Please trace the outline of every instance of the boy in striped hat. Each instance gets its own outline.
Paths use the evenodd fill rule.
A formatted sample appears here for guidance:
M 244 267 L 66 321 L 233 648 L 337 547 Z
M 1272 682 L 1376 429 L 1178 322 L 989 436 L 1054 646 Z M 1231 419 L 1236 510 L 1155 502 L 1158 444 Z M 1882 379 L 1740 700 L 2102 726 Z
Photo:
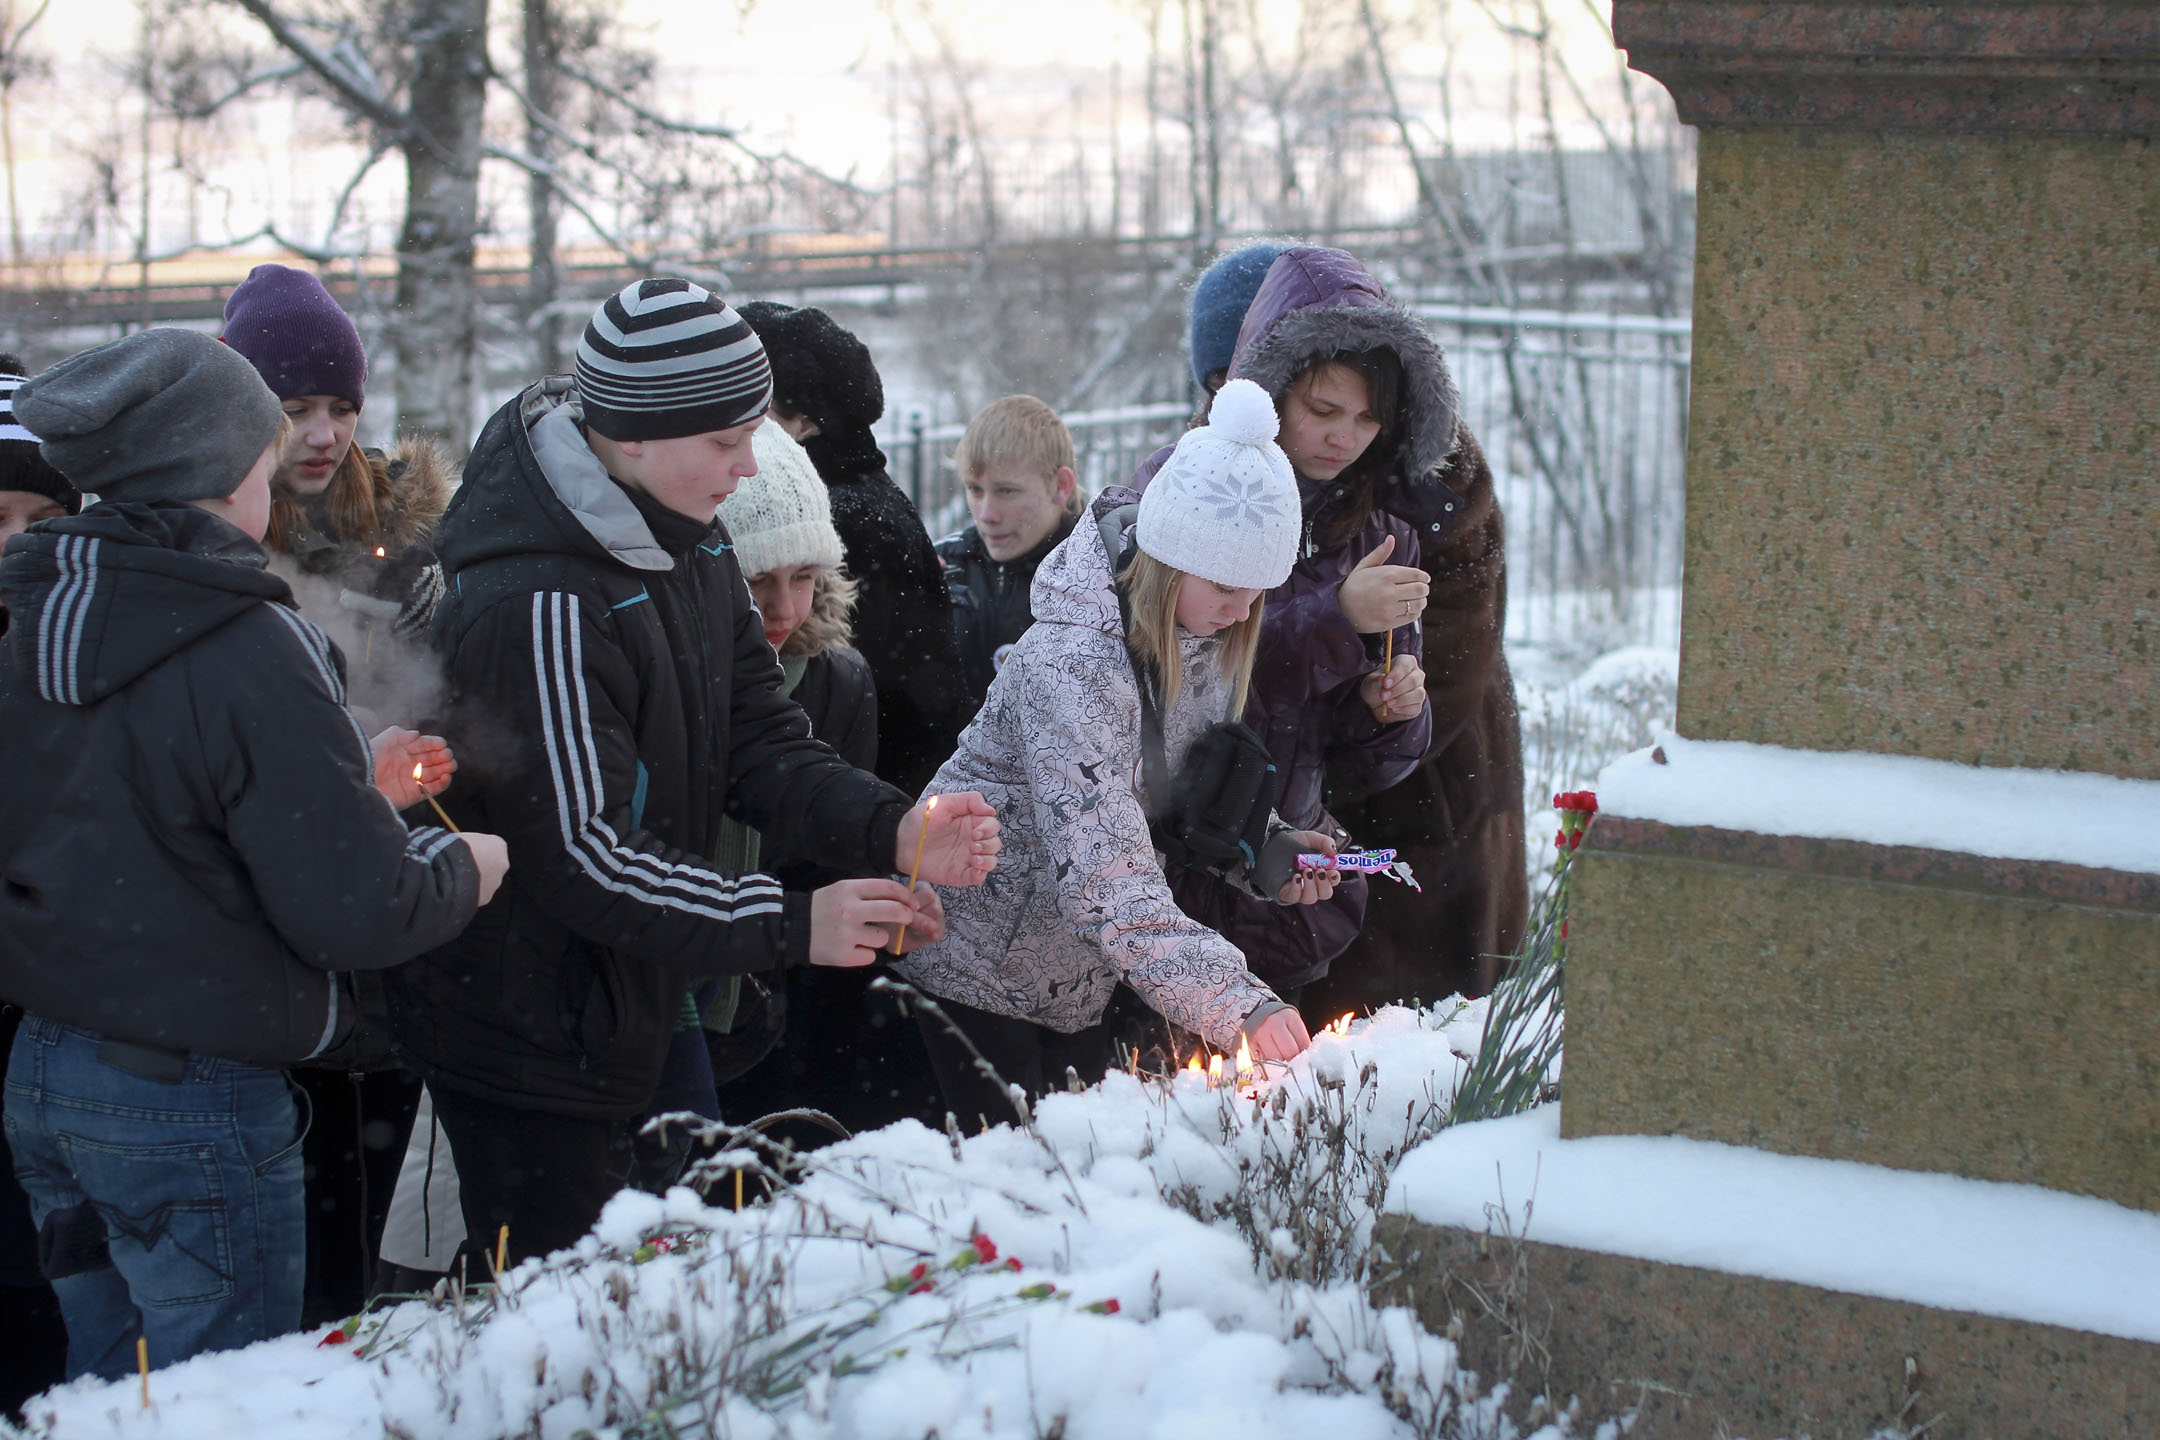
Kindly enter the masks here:
M 456 821 L 506 836 L 520 878 L 459 941 L 396 973 L 386 984 L 400 1041 L 424 1076 L 456 1162 L 469 1235 L 488 1247 L 507 1225 L 512 1256 L 544 1254 L 578 1240 L 617 1188 L 666 1184 L 678 1163 L 639 1138 L 693 982 L 802 965 L 865 966 L 900 924 L 924 939 L 942 933 L 942 914 L 928 886 L 911 892 L 888 877 L 921 847 L 921 877 L 940 884 L 975 885 L 995 864 L 997 822 L 978 795 L 944 796 L 932 810 L 837 757 L 789 697 L 717 509 L 756 465 L 751 442 L 770 402 L 771 372 L 758 338 L 730 306 L 686 279 L 644 279 L 607 299 L 584 330 L 573 375 L 535 383 L 487 422 L 435 537 L 448 588 L 433 630 L 448 675 L 460 773 L 444 798 Z M 849 879 L 801 894 L 764 875 L 724 872 L 710 860 L 724 815 L 754 825 L 777 850 L 812 855 Z

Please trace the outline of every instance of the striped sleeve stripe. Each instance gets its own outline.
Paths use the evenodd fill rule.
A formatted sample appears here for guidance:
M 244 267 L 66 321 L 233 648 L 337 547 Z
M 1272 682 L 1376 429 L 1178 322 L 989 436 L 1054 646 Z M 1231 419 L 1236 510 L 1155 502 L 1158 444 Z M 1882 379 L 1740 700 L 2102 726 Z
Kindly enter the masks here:
M 80 647 L 89 606 L 96 590 L 99 541 L 78 536 L 62 536 L 55 549 L 55 562 L 60 576 L 41 614 L 38 650 L 40 694 L 56 703 L 81 704 Z
M 671 863 L 627 846 L 599 814 L 604 787 L 583 670 L 581 610 L 577 597 L 561 592 L 539 592 L 532 599 L 533 660 L 543 735 L 564 847 L 591 880 L 606 890 L 657 906 L 726 922 L 783 912 L 782 890 L 770 877 L 750 874 L 734 881 L 702 867 Z
M 368 773 L 373 774 L 374 759 L 371 745 L 357 718 L 346 704 L 345 689 L 333 663 L 330 643 L 324 632 L 288 607 L 274 602 L 264 606 L 288 626 L 298 638 L 333 701 L 343 711 Z
M 406 852 L 409 857 L 423 864 L 430 864 L 444 851 L 460 840 L 457 835 L 440 826 L 424 825 L 415 828 L 410 832 L 406 846 Z

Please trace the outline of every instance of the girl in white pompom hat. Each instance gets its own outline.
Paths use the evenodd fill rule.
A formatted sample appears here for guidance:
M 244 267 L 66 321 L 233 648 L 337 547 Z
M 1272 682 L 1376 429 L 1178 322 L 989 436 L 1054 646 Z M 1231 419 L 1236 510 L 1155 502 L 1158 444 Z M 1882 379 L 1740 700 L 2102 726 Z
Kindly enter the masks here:
M 1180 819 L 1209 808 L 1210 788 L 1244 753 L 1222 728 L 1243 714 L 1266 593 L 1289 576 L 1300 542 L 1301 512 L 1294 474 L 1274 439 L 1279 421 L 1268 395 L 1250 382 L 1231 381 L 1216 398 L 1209 425 L 1187 432 L 1144 495 L 1112 487 L 1039 569 L 1031 593 L 1036 623 L 1011 654 L 930 793 L 979 791 L 1000 816 L 1004 846 L 997 871 L 979 888 L 940 890 L 948 932 L 895 962 L 903 976 L 934 998 L 1003 1080 L 1037 1094 L 1063 1086 L 1068 1067 L 1092 1082 L 1115 1061 L 1104 1011 L 1121 980 L 1173 1024 L 1228 1053 L 1247 1041 L 1257 1059 L 1290 1059 L 1310 1042 L 1299 1015 L 1249 972 L 1244 956 L 1219 934 L 1182 914 L 1171 895 L 1158 845 L 1181 846 L 1195 832 Z M 1334 849 L 1323 834 L 1290 830 L 1265 809 L 1272 772 L 1246 834 L 1217 873 L 1280 904 L 1314 903 L 1333 893 L 1334 872 L 1298 873 L 1296 854 Z M 1012 1120 L 1014 1108 L 945 1026 L 926 1016 L 921 1026 L 949 1107 L 966 1124 Z M 1238 788 L 1222 805 L 1247 804 L 1252 792 Z

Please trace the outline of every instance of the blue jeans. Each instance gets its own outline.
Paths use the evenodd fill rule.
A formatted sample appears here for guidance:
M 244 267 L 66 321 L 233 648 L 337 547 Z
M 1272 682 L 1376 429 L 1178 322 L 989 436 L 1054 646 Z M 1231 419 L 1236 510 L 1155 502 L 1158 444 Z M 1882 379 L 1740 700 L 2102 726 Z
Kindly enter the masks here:
M 41 1260 L 58 1296 L 68 1333 L 68 1374 L 120 1378 L 134 1371 L 136 1337 L 146 1338 L 150 1363 L 162 1367 L 208 1350 L 235 1348 L 299 1328 L 305 1263 L 302 1127 L 284 1072 L 193 1054 L 174 1083 L 145 1078 L 100 1060 L 96 1035 L 29 1015 L 17 1035 L 6 1072 L 5 1132 L 40 1235 Z

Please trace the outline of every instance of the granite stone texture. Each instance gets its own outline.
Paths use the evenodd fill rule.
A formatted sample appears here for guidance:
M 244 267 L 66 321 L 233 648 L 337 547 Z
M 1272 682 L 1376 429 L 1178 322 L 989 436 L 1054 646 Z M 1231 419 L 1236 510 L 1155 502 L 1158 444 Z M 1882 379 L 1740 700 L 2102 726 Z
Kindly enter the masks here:
M 2142 0 L 1769 0 L 1616 0 L 1611 12 L 1615 39 L 1634 67 L 1666 85 L 1684 122 L 1703 127 L 1829 127 L 1892 130 L 2030 131 L 2153 136 L 2160 133 L 2160 7 Z
M 1575 864 L 1571 910 L 1563 1134 L 1676 1134 L 1785 1152 L 2047 1186 L 2160 1212 L 2160 907 L 2148 878 L 2032 863 L 2014 865 L 1848 842 L 1779 840 L 1598 817 Z
M 1701 135 L 1685 596 L 1678 729 L 1693 737 L 2160 778 L 2160 337 L 2160 156 L 2147 141 L 2070 136 L 1711 129 Z
M 1524 1365 L 1514 1373 L 1517 1395 L 1579 1396 L 1587 1434 L 1597 1420 L 1637 1412 L 1633 1435 L 1665 1440 L 1724 1440 L 1733 1435 L 1846 1440 L 1901 1425 L 1932 1440 L 2149 1440 L 2160 1433 L 2160 1345 L 1526 1241 L 1508 1241 L 1388 1215 L 1376 1226 L 1377 1303 L 1408 1305 L 1435 1335 L 1458 1325 L 1463 1361 L 1487 1386 L 1508 1376 L 1510 1359 L 1532 1338 L 1550 1354 L 1549 1368 Z

